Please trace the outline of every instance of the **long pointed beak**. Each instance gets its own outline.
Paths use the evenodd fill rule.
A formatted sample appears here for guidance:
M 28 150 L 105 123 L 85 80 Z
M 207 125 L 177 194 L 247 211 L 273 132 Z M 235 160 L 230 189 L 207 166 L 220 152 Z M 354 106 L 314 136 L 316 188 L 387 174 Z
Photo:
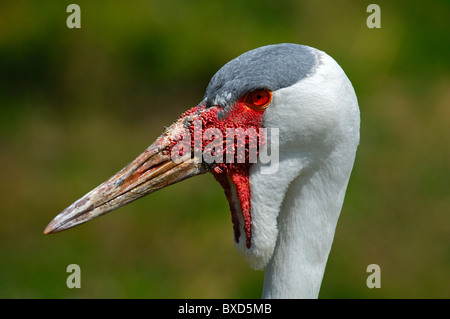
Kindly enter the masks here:
M 189 153 L 173 162 L 171 158 L 170 145 L 183 123 L 180 119 L 175 123 L 160 137 L 140 155 L 119 172 L 68 207 L 54 218 L 44 230 L 44 234 L 56 233 L 73 227 L 86 222 L 118 208 L 162 188 L 196 175 L 202 174 L 208 171 L 208 167 L 196 162 Z

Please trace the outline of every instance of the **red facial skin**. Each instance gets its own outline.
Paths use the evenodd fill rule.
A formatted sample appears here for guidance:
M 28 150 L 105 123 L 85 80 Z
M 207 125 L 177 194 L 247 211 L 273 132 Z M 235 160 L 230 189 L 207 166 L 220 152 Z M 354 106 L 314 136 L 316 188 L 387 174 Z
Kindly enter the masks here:
M 238 244 L 240 236 L 239 220 L 237 216 L 237 211 L 232 199 L 232 194 L 230 181 L 235 185 L 243 217 L 247 248 L 251 248 L 251 193 L 249 181 L 249 171 L 252 164 L 249 161 L 249 148 L 256 145 L 263 145 L 265 142 L 265 136 L 260 128 L 264 111 L 264 107 L 255 106 L 248 103 L 248 97 L 244 95 L 231 109 L 223 116 L 219 116 L 219 112 L 224 113 L 223 109 L 217 106 L 213 106 L 209 108 L 202 104 L 187 111 L 180 116 L 178 119 L 191 118 L 202 122 L 202 152 L 213 139 L 209 140 L 203 140 L 203 133 L 209 128 L 217 128 L 222 132 L 223 138 L 223 159 L 222 163 L 215 163 L 208 164 L 214 177 L 221 185 L 229 202 L 231 213 L 235 239 Z M 256 134 L 245 135 L 245 139 L 234 138 L 234 149 L 230 147 L 226 148 L 226 128 L 239 128 L 249 132 L 253 129 Z M 191 138 L 191 151 L 195 152 L 194 134 L 200 134 L 194 131 L 194 121 L 187 122 Z M 239 147 L 245 147 L 245 159 L 239 158 L 239 164 L 237 151 Z M 227 163 L 225 154 L 232 154 L 233 162 Z M 172 148 L 179 141 L 173 141 Z M 259 149 L 257 149 L 255 154 L 259 154 Z

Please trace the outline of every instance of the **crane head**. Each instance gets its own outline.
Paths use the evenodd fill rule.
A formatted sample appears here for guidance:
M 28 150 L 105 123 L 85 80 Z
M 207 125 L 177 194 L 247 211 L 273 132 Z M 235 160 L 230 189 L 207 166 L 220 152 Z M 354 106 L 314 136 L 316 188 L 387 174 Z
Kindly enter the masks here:
M 293 44 L 279 44 L 261 47 L 247 52 L 225 64 L 212 78 L 202 101 L 182 114 L 140 155 L 112 177 L 62 211 L 46 227 L 44 234 L 60 232 L 100 216 L 164 187 L 194 176 L 209 172 L 222 186 L 230 206 L 236 247 L 247 259 L 252 267 L 259 269 L 264 267 L 272 256 L 278 237 L 277 218 L 291 182 L 306 168 L 328 156 L 344 141 L 349 141 L 349 160 L 352 164 L 359 139 L 359 112 L 353 88 L 342 70 L 333 59 L 321 51 L 305 46 Z

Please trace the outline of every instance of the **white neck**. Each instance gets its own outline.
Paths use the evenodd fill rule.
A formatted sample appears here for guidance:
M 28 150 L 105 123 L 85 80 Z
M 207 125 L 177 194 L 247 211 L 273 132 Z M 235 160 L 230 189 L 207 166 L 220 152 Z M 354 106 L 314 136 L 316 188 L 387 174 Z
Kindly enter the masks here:
M 265 112 L 264 124 L 266 128 L 278 128 L 280 140 L 278 146 L 271 150 L 279 155 L 279 168 L 275 173 L 266 175 L 261 172 L 262 162 L 255 163 L 250 171 L 252 234 L 251 246 L 248 250 L 242 237 L 236 245 L 237 249 L 242 253 L 253 268 L 258 269 L 266 268 L 263 297 L 268 298 L 317 298 L 334 235 L 336 225 L 344 199 L 345 192 L 353 165 L 359 138 L 360 117 L 356 95 L 350 82 L 343 71 L 333 59 L 323 52 L 315 50 L 319 62 L 312 75 L 291 86 L 273 92 L 273 101 Z
M 348 181 L 349 174 L 334 170 L 333 167 L 343 167 L 330 163 L 305 170 L 293 180 L 287 192 L 278 217 L 278 236 L 274 253 L 266 268 L 263 293 L 263 298 L 317 298 L 324 273 L 327 260 L 333 240 L 337 221 L 341 210 Z

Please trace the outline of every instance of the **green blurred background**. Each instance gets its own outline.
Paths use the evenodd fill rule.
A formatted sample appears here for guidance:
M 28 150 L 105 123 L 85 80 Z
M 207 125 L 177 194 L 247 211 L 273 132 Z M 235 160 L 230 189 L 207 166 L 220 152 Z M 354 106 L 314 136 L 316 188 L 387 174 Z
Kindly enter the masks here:
M 252 270 L 234 248 L 230 213 L 223 191 L 209 174 L 174 185 L 124 207 L 113 213 L 67 232 L 46 236 L 41 233 L 49 221 L 64 208 L 119 170 L 142 151 L 183 111 L 201 100 L 210 78 L 225 62 L 250 49 L 271 43 L 290 42 L 305 44 L 324 50 L 338 61 L 352 81 L 358 96 L 361 110 L 361 142 L 320 294 L 321 298 L 450 298 L 450 148 L 449 137 L 450 117 L 449 26 L 450 4 L 449 0 L 421 1 L 179 1 L 75 1 L 81 8 L 81 29 L 67 29 L 66 22 L 68 1 L 10 1 L 0 2 L 0 217 L 0 298 L 260 298 L 264 272 Z M 366 267 L 373 262 L 381 266 L 381 289 L 368 289 Z M 381 6 L 381 29 L 368 29 L 366 8 L 371 2 Z M 81 289 L 68 289 L 66 267 L 73 263 L 81 266 Z

